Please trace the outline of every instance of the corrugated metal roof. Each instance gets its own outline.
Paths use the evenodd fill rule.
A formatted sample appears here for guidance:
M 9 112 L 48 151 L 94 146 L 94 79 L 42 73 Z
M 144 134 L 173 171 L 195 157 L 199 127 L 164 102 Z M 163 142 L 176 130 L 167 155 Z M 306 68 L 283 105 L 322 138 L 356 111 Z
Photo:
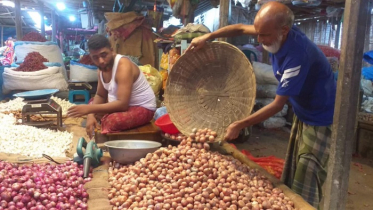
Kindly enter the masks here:
M 195 16 L 197 16 L 215 7 L 212 6 L 214 5 L 212 5 L 210 0 L 202 0 L 199 4 L 196 10 L 195 11 Z

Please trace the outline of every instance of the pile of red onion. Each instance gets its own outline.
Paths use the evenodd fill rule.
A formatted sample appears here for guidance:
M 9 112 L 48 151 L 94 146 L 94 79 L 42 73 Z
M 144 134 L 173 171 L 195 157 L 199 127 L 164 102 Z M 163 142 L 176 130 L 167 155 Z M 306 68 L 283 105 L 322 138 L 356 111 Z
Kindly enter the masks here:
M 6 162 L 0 161 L 0 210 L 55 210 L 60 209 L 79 210 L 83 210 L 87 209 L 87 205 L 88 195 L 83 186 L 86 182 L 90 181 L 91 178 L 83 179 L 83 168 L 74 162 L 67 162 L 63 164 L 55 165 L 49 163 L 45 164 L 19 165 Z

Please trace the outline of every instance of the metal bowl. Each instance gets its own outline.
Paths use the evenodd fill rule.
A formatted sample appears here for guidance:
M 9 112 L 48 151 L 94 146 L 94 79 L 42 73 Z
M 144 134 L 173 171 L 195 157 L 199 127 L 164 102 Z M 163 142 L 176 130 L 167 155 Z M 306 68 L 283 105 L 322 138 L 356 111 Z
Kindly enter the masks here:
M 105 142 L 104 145 L 108 148 L 111 158 L 115 161 L 122 164 L 128 164 L 133 163 L 143 158 L 149 153 L 155 152 L 157 149 L 161 147 L 161 143 L 152 141 L 140 140 L 115 140 L 117 141 L 113 141 Z

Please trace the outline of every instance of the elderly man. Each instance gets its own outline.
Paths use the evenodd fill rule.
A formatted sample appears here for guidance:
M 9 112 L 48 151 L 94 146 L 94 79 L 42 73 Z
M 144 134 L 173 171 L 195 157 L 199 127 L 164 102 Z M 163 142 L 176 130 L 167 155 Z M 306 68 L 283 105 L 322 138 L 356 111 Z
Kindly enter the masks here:
M 206 41 L 220 37 L 229 37 L 243 35 L 256 35 L 258 40 L 268 52 L 272 53 L 273 72 L 279 83 L 274 101 L 260 110 L 244 119 L 232 123 L 227 129 L 225 140 L 232 140 L 238 137 L 240 130 L 263 121 L 280 111 L 288 100 L 291 102 L 296 116 L 293 123 L 282 181 L 312 205 L 317 208 L 322 197 L 322 187 L 327 175 L 326 170 L 331 138 L 331 125 L 333 120 L 336 86 L 331 67 L 323 53 L 297 28 L 293 26 L 294 16 L 291 10 L 283 4 L 275 2 L 264 4 L 257 14 L 253 25 L 246 25 L 240 24 L 224 27 L 214 32 L 194 39 L 188 49 L 189 53 L 204 46 Z
M 79 117 L 88 114 L 86 126 L 87 134 L 91 137 L 94 128 L 98 127 L 98 122 L 95 117 L 104 115 L 101 120 L 101 134 L 130 129 L 147 123 L 153 118 L 156 107 L 156 99 L 154 93 L 144 75 L 140 70 L 137 65 L 133 63 L 130 59 L 125 56 L 117 54 L 113 51 L 108 39 L 102 35 L 93 35 L 88 42 L 88 48 L 93 62 L 99 68 L 98 75 L 98 83 L 97 92 L 91 105 L 80 105 L 71 107 L 68 111 L 68 116 L 73 117 Z

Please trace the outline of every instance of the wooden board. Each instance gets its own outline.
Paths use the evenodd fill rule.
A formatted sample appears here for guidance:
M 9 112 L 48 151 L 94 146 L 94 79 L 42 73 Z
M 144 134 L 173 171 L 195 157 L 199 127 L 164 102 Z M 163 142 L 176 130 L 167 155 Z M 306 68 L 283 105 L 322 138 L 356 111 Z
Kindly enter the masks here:
M 121 132 L 105 134 L 101 134 L 101 131 L 99 130 L 96 131 L 96 142 L 98 143 L 102 143 L 107 141 L 118 140 L 148 140 L 160 142 L 162 141 L 161 132 L 159 128 L 154 124 L 154 121 L 151 121 L 151 122 L 143 126 L 138 127 L 136 128 Z

